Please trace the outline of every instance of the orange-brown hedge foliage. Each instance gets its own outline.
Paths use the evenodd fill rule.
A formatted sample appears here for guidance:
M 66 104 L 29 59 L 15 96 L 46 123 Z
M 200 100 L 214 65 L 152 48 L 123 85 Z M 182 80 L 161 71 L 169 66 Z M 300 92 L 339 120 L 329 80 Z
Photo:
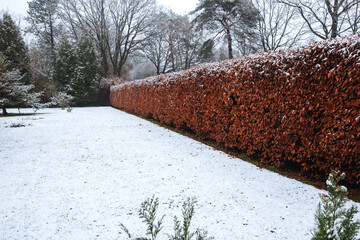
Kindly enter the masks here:
M 360 179 L 360 39 L 360 35 L 315 43 L 311 45 L 288 50 L 256 54 L 233 60 L 199 66 L 186 71 L 153 77 L 112 87 L 111 92 L 111 104 L 115 107 L 147 117 L 151 117 L 163 123 L 195 132 L 200 137 L 214 140 L 219 144 L 234 149 L 240 150 L 257 157 L 261 163 L 269 163 L 278 167 L 289 166 L 299 167 L 303 172 L 316 177 L 324 176 L 332 169 L 339 169 L 346 172 L 350 183 L 358 184 Z

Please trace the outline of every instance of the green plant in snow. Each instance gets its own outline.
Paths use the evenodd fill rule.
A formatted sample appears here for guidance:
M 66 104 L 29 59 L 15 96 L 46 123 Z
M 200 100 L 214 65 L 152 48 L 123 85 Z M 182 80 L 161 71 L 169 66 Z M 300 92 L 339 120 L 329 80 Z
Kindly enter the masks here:
M 349 209 L 345 209 L 345 205 L 348 200 L 347 197 L 347 188 L 338 184 L 341 180 L 345 179 L 345 173 L 340 174 L 340 171 L 332 171 L 329 175 L 327 182 L 326 180 L 328 195 L 324 194 L 320 195 L 321 199 L 315 216 L 316 226 L 315 230 L 313 232 L 313 236 L 312 240 L 360 240 L 355 238 L 360 228 L 360 221 L 354 221 L 354 217 L 358 210 L 354 205 Z
M 169 236 L 169 240 L 192 240 L 190 239 L 199 240 L 209 240 L 214 238 L 207 238 L 207 232 L 198 228 L 195 232 L 190 232 L 190 226 L 191 220 L 194 215 L 194 208 L 196 201 L 193 197 L 192 199 L 188 198 L 183 204 L 183 211 L 182 209 L 183 220 L 182 224 L 175 215 L 174 220 L 174 232 L 175 232 L 173 236 Z M 150 199 L 148 199 L 143 202 L 139 211 L 139 217 L 143 219 L 147 226 L 147 230 L 146 234 L 150 237 L 134 237 L 126 227 L 121 222 L 120 226 L 122 229 L 130 239 L 141 240 L 155 240 L 158 234 L 162 229 L 162 223 L 165 216 L 164 214 L 160 220 L 155 223 L 156 213 L 159 203 L 158 198 L 153 197 Z
M 193 239 L 194 236 L 196 240 L 214 239 L 212 237 L 208 238 L 207 237 L 207 232 L 203 230 L 199 229 L 198 229 L 194 232 L 190 232 L 190 227 L 191 221 L 194 215 L 194 205 L 196 204 L 196 200 L 197 199 L 193 198 L 192 199 L 188 198 L 183 204 L 182 214 L 183 218 L 183 221 L 181 225 L 181 223 L 175 215 L 174 220 L 174 232 L 175 234 L 168 239 L 173 240 L 188 240 Z
M 145 233 L 151 237 L 149 238 L 144 237 L 138 238 L 134 238 L 137 240 L 155 240 L 159 232 L 161 231 L 162 227 L 162 222 L 165 215 L 162 216 L 160 220 L 155 223 L 156 213 L 159 204 L 159 200 L 153 196 L 151 197 L 153 198 L 145 200 L 142 204 L 141 208 L 139 211 L 139 217 L 143 219 L 143 222 L 145 222 L 147 226 L 147 233 Z M 132 238 L 132 236 L 127 228 L 122 224 L 120 224 L 120 225 L 123 230 L 128 236 L 130 238 Z

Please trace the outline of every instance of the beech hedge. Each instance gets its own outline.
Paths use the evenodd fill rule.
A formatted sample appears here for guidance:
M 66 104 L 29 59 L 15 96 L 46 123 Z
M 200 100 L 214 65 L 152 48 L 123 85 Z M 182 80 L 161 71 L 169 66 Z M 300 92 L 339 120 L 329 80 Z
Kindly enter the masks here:
M 232 149 L 246 152 L 249 156 L 255 156 L 260 163 L 274 165 L 279 168 L 284 167 L 295 167 L 303 173 L 316 178 L 324 177 L 334 168 L 348 173 L 348 183 L 359 184 L 360 177 L 360 35 L 347 37 L 314 43 L 309 45 L 286 50 L 275 51 L 247 56 L 237 59 L 197 66 L 189 70 L 158 76 L 112 86 L 110 96 L 112 106 L 182 129 L 190 130 L 202 138 L 214 140 L 218 144 Z

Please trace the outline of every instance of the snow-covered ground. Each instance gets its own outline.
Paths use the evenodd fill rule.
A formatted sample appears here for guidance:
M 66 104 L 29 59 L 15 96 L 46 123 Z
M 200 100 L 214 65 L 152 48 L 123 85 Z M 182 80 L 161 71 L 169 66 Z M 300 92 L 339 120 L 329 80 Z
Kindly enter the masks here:
M 158 217 L 165 214 L 164 227 L 158 239 L 164 239 L 173 232 L 173 216 L 181 217 L 181 204 L 189 197 L 196 197 L 198 201 L 192 226 L 205 229 L 216 239 L 304 240 L 311 239 L 311 230 L 314 225 L 314 213 L 319 200 L 320 190 L 257 167 L 188 138 L 131 115 L 109 107 L 96 108 L 74 108 L 71 113 L 58 109 L 46 109 L 33 116 L 0 118 L 0 239 L 127 239 L 118 224 L 123 223 L 135 235 L 144 235 L 146 228 L 139 218 L 137 212 L 142 202 L 153 195 L 159 198 L 160 202 Z M 19 123 L 26 126 L 12 129 L 10 125 Z

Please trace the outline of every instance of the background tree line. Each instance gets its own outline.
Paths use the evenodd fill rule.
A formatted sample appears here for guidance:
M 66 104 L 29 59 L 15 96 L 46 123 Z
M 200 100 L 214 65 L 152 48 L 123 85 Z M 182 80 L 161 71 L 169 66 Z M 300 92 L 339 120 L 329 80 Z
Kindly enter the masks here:
M 26 18 L 25 34 L 30 34 L 32 42 L 25 44 L 19 28 L 8 13 L 3 14 L 0 23 L 0 78 L 2 83 L 9 82 L 10 72 L 18 85 L 32 86 L 27 92 L 42 92 L 42 101 L 47 102 L 57 97 L 72 99 L 72 105 L 83 106 L 108 104 L 110 80 L 113 75 L 127 81 L 154 75 L 187 69 L 197 64 L 233 58 L 252 53 L 290 47 L 316 40 L 332 38 L 359 32 L 360 14 L 360 0 L 323 0 L 319 1 L 305 0 L 200 0 L 196 8 L 187 15 L 181 16 L 156 4 L 156 0 L 33 0 L 28 2 L 29 9 Z M 4 102 L 5 90 L 2 91 L 0 103 Z

